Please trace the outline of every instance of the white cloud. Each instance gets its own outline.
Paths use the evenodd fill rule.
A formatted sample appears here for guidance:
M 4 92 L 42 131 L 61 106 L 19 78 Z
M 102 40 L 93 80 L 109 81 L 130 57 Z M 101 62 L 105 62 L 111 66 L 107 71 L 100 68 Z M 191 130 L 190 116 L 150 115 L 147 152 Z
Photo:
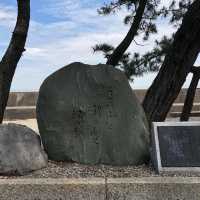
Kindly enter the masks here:
M 106 42 L 116 46 L 123 38 L 127 32 L 129 27 L 123 25 L 123 19 L 126 13 L 123 9 L 117 14 L 104 17 L 98 15 L 96 10 L 99 7 L 100 1 L 90 0 L 43 0 L 43 6 L 41 5 L 37 12 L 44 17 L 50 17 L 55 19 L 47 22 L 37 20 L 32 18 L 29 33 L 26 49 L 27 50 L 20 61 L 13 81 L 12 90 L 37 90 L 43 81 L 49 74 L 65 65 L 69 64 L 70 62 L 79 61 L 91 64 L 96 64 L 105 61 L 101 54 L 92 54 L 92 46 L 98 43 Z M 174 30 L 166 21 L 158 21 L 159 25 L 159 34 L 151 36 L 150 40 L 144 43 L 141 36 L 137 37 L 136 41 L 145 45 L 143 47 L 132 44 L 128 51 L 133 52 L 138 52 L 143 53 L 151 49 L 154 44 L 154 40 L 162 37 L 164 32 L 170 35 Z M 0 5 L 0 26 L 8 27 L 9 32 L 11 33 L 16 19 L 16 8 L 12 7 L 5 7 Z M 135 84 L 137 86 L 144 85 L 144 79 L 136 79 Z M 152 81 L 152 75 L 147 76 L 148 84 Z M 2 23 L 2 18 L 6 18 L 6 22 Z M 162 0 L 165 4 L 169 1 Z
M 44 49 L 36 48 L 28 48 L 30 47 L 26 48 L 26 52 L 25 53 L 27 57 L 32 57 L 34 59 L 39 56 L 44 56 L 45 54 L 45 50 Z
M 0 26 L 3 26 L 7 28 L 12 28 L 14 26 L 16 19 L 16 9 L 13 7 L 4 5 L 0 3 Z

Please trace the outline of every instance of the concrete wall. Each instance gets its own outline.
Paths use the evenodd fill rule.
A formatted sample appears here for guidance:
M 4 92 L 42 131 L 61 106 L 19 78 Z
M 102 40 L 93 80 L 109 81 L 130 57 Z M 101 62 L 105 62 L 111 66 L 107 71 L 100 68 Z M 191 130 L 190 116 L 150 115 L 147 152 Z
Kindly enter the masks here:
M 175 102 L 176 103 L 184 103 L 187 92 L 187 89 L 182 89 Z M 142 101 L 146 93 L 146 90 L 134 90 L 135 93 L 139 100 Z M 200 89 L 197 89 L 195 97 L 194 102 L 199 102 L 200 104 Z
M 8 104 L 9 108 L 11 106 L 35 106 L 37 101 L 38 96 L 38 92 L 11 92 L 9 97 Z M 176 103 L 184 103 L 186 94 L 187 93 L 187 89 L 182 89 L 178 97 L 175 102 Z M 135 93 L 139 100 L 142 102 L 143 99 L 145 95 L 146 91 L 147 90 L 134 90 Z M 197 89 L 195 99 L 194 101 L 200 103 L 200 89 Z
M 36 104 L 38 96 L 38 92 L 11 92 L 9 96 L 8 105 L 6 106 L 10 107 L 25 106 L 36 106 Z
M 4 118 L 5 120 L 26 119 L 35 118 L 36 116 L 35 109 L 38 96 L 38 92 L 12 92 L 9 97 L 8 104 L 5 114 Z M 185 98 L 187 91 L 186 89 L 183 89 L 180 93 L 169 113 L 169 117 L 178 117 L 182 111 L 183 106 L 185 99 Z M 191 116 L 200 116 L 200 89 L 198 89 L 196 93 L 195 99 L 195 103 L 193 107 L 193 111 Z M 142 102 L 146 92 L 146 90 L 134 90 L 134 91 L 140 102 Z

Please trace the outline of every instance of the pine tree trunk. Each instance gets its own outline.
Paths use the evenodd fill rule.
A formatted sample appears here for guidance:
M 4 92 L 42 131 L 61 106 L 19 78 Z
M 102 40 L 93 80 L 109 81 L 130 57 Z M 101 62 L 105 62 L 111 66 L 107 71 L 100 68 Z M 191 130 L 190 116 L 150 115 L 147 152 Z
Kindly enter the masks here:
M 134 38 L 137 34 L 137 32 L 138 30 L 143 16 L 147 2 L 147 0 L 140 0 L 139 6 L 136 12 L 136 16 L 134 17 L 134 21 L 129 31 L 124 39 L 114 51 L 110 57 L 109 58 L 107 62 L 108 65 L 116 66 L 119 62 L 125 52 L 128 48 L 132 42 Z
M 0 123 L 2 123 L 3 119 L 4 112 L 7 104 L 9 94 L 12 81 L 17 65 L 25 49 L 24 49 L 28 31 L 30 18 L 30 0 L 17 0 L 18 8 L 18 14 L 17 21 L 11 40 L 7 50 L 2 59 L 0 63 Z
M 194 100 L 196 91 L 200 77 L 200 70 L 198 69 L 194 69 L 196 70 L 192 70 L 193 74 L 193 77 L 189 88 L 188 89 L 187 94 L 184 105 L 182 113 L 180 119 L 180 121 L 188 121 L 192 110 Z
M 167 54 L 159 72 L 153 83 L 147 92 L 147 93 L 143 102 L 143 106 L 149 120 L 149 122 L 156 121 L 164 121 L 174 101 L 177 97 L 186 79 L 186 78 L 198 56 L 200 48 L 200 1 L 198 0 L 193 3 L 188 10 L 184 18 L 181 26 L 175 35 L 174 41 L 168 54 Z

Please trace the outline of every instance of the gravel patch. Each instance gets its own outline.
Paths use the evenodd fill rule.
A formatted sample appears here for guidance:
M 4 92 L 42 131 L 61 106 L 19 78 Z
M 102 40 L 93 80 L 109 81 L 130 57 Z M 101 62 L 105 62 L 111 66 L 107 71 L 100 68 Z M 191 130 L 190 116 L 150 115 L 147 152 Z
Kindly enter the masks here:
M 5 179 L 26 178 L 92 178 L 90 177 L 99 178 L 118 178 L 149 177 L 179 177 L 177 176 L 186 177 L 200 177 L 200 173 L 191 173 L 187 172 L 183 173 L 184 172 L 176 173 L 165 173 L 158 175 L 155 172 L 151 166 L 144 165 L 136 167 L 131 166 L 125 167 L 116 167 L 103 165 L 93 166 L 84 165 L 75 163 L 57 162 L 49 161 L 48 165 L 46 168 L 36 171 L 35 171 L 24 176 L 17 176 L 19 177 L 13 176 L 8 177 L 4 176 L 0 176 L 0 179 Z
M 103 165 L 93 166 L 84 165 L 75 163 L 57 162 L 49 161 L 48 165 L 46 168 L 36 171 L 35 171 L 24 176 L 15 177 L 15 176 L 8 177 L 2 176 L 0 176 L 0 178 L 85 178 L 94 177 L 98 178 L 111 177 L 115 178 L 130 177 L 152 176 L 155 175 L 154 171 L 149 167 L 144 165 L 136 167 L 116 167 Z

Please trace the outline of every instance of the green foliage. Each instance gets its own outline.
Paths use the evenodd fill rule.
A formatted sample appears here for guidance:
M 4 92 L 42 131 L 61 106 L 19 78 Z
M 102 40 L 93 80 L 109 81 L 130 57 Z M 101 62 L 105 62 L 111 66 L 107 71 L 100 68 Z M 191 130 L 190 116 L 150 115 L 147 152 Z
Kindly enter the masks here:
M 132 81 L 132 76 L 140 76 L 145 73 L 158 71 L 162 63 L 165 56 L 170 49 L 171 44 L 173 40 L 173 35 L 172 38 L 167 38 L 165 35 L 160 41 L 156 40 L 155 43 L 155 47 L 150 51 L 142 55 L 136 52 L 131 56 L 131 53 L 125 53 L 123 57 L 121 58 L 118 66 L 123 70 L 128 78 Z M 165 6 L 161 7 L 160 4 L 160 0 L 149 0 L 146 7 L 140 26 L 138 30 L 138 34 L 144 33 L 143 40 L 148 40 L 151 34 L 157 33 L 156 20 L 160 17 L 168 18 L 170 23 L 178 28 L 180 24 L 185 13 L 186 13 L 189 6 L 194 0 L 171 0 L 168 7 Z M 114 13 L 118 11 L 124 7 L 127 9 L 127 15 L 124 19 L 125 25 L 129 25 L 133 23 L 135 14 L 137 10 L 139 4 L 139 0 L 114 0 L 107 4 L 106 4 L 97 11 L 101 15 L 108 15 Z M 115 49 L 112 45 L 107 44 L 99 44 L 93 47 L 94 52 L 102 52 L 105 58 L 108 59 Z
M 159 6 L 160 4 L 160 0 L 149 0 L 147 3 L 143 18 L 140 25 L 138 32 L 143 32 L 144 34 L 144 40 L 148 40 L 149 36 L 153 33 L 157 33 L 157 30 L 155 22 L 160 12 Z M 139 6 L 139 0 L 118 0 L 116 1 L 112 1 L 108 4 L 106 4 L 98 10 L 98 13 L 101 15 L 108 15 L 112 13 L 114 13 L 120 10 L 124 7 L 127 9 L 128 14 L 124 19 L 124 23 L 127 25 L 129 25 L 133 23 L 136 12 Z
M 129 12 L 131 9 L 133 13 L 134 11 L 135 13 L 135 7 L 137 7 L 139 2 L 139 0 L 119 0 L 115 1 L 111 1 L 110 3 L 106 4 L 102 7 L 99 10 L 98 8 L 98 13 L 104 15 L 108 15 L 112 13 L 114 13 L 122 8 L 122 6 L 125 6 Z
M 161 41 L 156 40 L 155 42 L 155 46 L 152 51 L 148 52 L 143 55 L 141 55 L 138 53 L 134 53 L 132 57 L 130 53 L 125 53 L 121 59 L 118 66 L 117 67 L 121 68 L 125 73 L 128 79 L 133 80 L 132 78 L 133 74 L 135 76 L 141 76 L 145 73 L 158 71 L 160 66 L 163 61 L 164 57 L 166 54 L 170 49 L 171 44 L 173 40 L 164 36 L 161 40 Z M 111 55 L 114 50 L 114 47 L 110 45 L 106 44 L 100 44 L 102 45 L 97 45 L 93 48 L 94 52 L 103 52 L 105 58 L 107 58 Z
M 104 56 L 104 57 L 108 59 L 113 52 L 115 48 L 111 45 L 106 44 L 104 43 L 105 44 L 100 44 L 93 47 L 93 51 L 96 52 L 102 52 Z M 122 69 L 124 65 L 127 64 L 128 60 L 129 62 L 130 57 L 130 53 L 125 53 L 122 58 L 121 58 L 118 66 L 122 67 Z
M 160 15 L 162 15 L 164 17 L 170 16 L 170 23 L 174 24 L 175 26 L 179 26 L 181 21 L 183 17 L 187 11 L 189 6 L 195 1 L 193 0 L 182 0 L 178 1 L 176 0 L 172 0 L 168 8 L 165 5 L 160 11 Z
M 146 53 L 143 55 L 139 55 L 138 53 L 134 53 L 133 58 L 130 60 L 129 60 L 128 64 L 123 66 L 122 68 L 124 69 L 125 73 L 130 80 L 133 75 L 138 76 L 140 76 L 144 74 L 145 73 L 151 72 L 155 72 L 159 70 L 160 66 L 162 63 L 166 54 L 169 52 L 171 44 L 173 40 L 165 36 L 160 40 L 162 41 L 155 41 L 155 46 L 151 51 Z

